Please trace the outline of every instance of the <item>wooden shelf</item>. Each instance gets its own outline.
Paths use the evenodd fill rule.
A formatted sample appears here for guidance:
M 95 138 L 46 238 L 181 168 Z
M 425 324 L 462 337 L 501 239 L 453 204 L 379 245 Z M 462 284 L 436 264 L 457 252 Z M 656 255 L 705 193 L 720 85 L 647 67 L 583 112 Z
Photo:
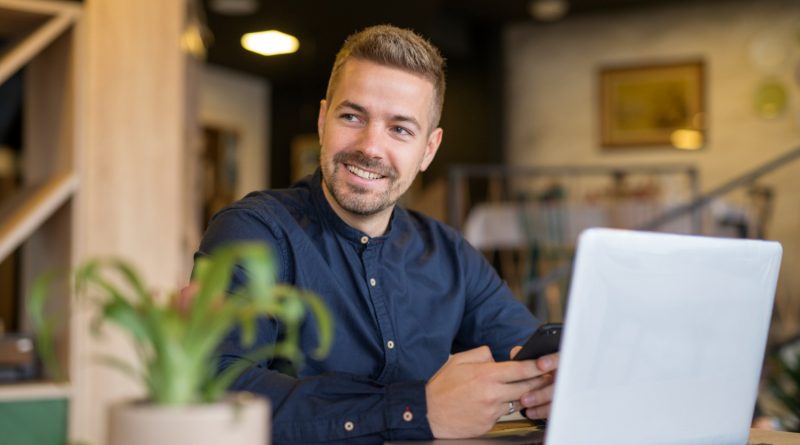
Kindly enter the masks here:
M 52 42 L 73 25 L 80 16 L 81 8 L 78 4 L 37 0 L 0 0 L 0 39 L 8 41 L 0 50 L 0 84 L 24 66 L 40 53 Z
M 0 385 L 0 403 L 5 402 L 28 400 L 54 399 L 61 398 L 69 398 L 73 392 L 70 383 L 59 384 L 48 382 L 31 382 L 29 383 L 13 383 Z
M 71 173 L 67 173 L 56 177 L 38 186 L 24 189 L 19 194 L 0 209 L 0 261 L 22 244 L 28 237 L 72 196 L 77 189 L 78 185 L 77 177 Z

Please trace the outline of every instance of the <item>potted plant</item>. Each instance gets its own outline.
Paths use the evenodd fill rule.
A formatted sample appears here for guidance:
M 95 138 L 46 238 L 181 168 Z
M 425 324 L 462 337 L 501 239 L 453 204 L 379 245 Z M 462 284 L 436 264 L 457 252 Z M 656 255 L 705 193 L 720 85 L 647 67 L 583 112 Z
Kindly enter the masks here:
M 332 333 L 331 320 L 321 301 L 315 296 L 287 285 L 275 283 L 272 254 L 264 245 L 250 242 L 220 247 L 210 256 L 198 259 L 190 286 L 163 299 L 156 298 L 143 283 L 136 271 L 124 261 L 116 259 L 92 260 L 79 267 L 72 275 L 79 299 L 98 307 L 91 325 L 94 334 L 100 334 L 105 324 L 112 324 L 129 336 L 137 355 L 135 364 L 115 356 L 102 359 L 141 382 L 147 392 L 144 400 L 126 402 L 112 407 L 109 428 L 109 442 L 114 445 L 166 443 L 175 444 L 244 444 L 269 443 L 269 412 L 266 400 L 248 395 L 226 395 L 227 388 L 251 362 L 244 360 L 220 373 L 217 372 L 216 348 L 227 333 L 238 326 L 245 347 L 254 343 L 256 320 L 260 317 L 274 317 L 286 327 L 285 341 L 256 348 L 248 358 L 255 361 L 278 355 L 301 364 L 302 355 L 297 346 L 298 331 L 307 306 L 314 315 L 320 334 L 320 343 L 312 355 L 318 358 L 328 353 Z M 52 343 L 53 321 L 44 316 L 44 307 L 53 276 L 45 276 L 35 282 L 28 301 L 28 312 L 37 335 L 37 346 L 46 368 L 54 375 L 60 375 Z M 234 270 L 240 266 L 247 275 L 246 284 L 228 292 Z

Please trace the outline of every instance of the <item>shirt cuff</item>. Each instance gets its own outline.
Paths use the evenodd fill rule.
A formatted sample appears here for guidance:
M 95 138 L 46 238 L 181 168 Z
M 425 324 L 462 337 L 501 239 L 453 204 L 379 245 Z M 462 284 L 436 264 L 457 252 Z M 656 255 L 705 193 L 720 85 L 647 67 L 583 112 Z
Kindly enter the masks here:
M 391 384 L 386 389 L 386 396 L 388 403 L 385 422 L 387 426 L 390 439 L 395 440 L 424 439 L 432 439 L 433 437 L 427 417 L 427 404 L 425 390 L 426 381 L 413 381 Z

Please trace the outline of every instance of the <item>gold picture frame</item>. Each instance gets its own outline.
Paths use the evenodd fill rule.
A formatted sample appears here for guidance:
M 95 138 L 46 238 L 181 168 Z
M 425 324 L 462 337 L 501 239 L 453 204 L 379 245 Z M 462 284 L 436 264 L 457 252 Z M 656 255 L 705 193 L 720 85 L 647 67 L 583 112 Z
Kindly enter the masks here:
M 704 142 L 703 118 L 704 114 L 704 66 L 701 60 L 688 62 L 602 68 L 600 72 L 600 99 L 601 137 L 602 146 L 606 148 L 622 148 L 640 146 L 670 146 L 689 149 L 700 148 Z

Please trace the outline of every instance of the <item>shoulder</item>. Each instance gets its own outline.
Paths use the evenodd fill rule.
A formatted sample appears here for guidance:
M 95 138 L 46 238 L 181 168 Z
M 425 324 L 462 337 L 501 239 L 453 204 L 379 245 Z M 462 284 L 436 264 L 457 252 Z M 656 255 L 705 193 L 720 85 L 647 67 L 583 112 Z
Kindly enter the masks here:
M 214 215 L 211 221 L 212 224 L 222 221 L 235 226 L 240 222 L 251 224 L 261 225 L 274 230 L 281 226 L 295 223 L 300 219 L 307 218 L 311 210 L 311 194 L 309 189 L 305 187 L 294 187 L 286 189 L 267 190 L 252 192 L 243 198 L 227 206 Z
M 225 207 L 213 216 L 206 230 L 201 243 L 201 250 L 207 252 L 215 247 L 228 242 L 250 240 L 273 241 L 283 239 L 298 223 L 298 218 L 308 218 L 310 203 L 309 191 L 301 188 L 289 188 L 291 189 L 271 190 L 253 192 L 241 199 Z
M 460 234 L 452 227 L 440 221 L 415 210 L 404 208 L 398 206 L 395 211 L 398 212 L 397 219 L 400 224 L 413 231 L 422 235 L 427 234 L 434 236 L 440 237 L 451 242 L 455 242 L 462 238 Z
M 441 249 L 451 252 L 460 258 L 465 252 L 468 256 L 477 252 L 466 240 L 459 231 L 447 224 L 417 211 L 398 207 L 398 212 L 397 219 L 401 227 L 428 246 L 436 246 Z

